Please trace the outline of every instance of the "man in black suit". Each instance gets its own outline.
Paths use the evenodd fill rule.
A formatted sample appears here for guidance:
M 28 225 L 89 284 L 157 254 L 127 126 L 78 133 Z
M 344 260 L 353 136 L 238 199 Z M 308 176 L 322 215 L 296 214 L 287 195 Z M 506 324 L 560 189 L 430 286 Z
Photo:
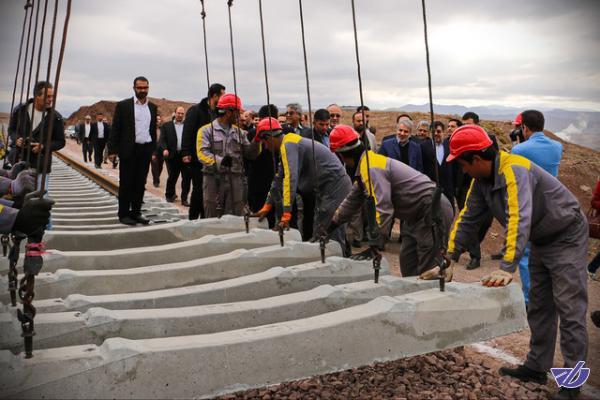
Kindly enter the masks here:
M 92 161 L 93 145 L 91 138 L 92 130 L 91 115 L 86 115 L 83 122 L 79 124 L 78 129 L 78 136 L 81 143 L 82 149 L 83 159 L 85 163 Z
M 157 106 L 147 100 L 149 84 L 145 77 L 140 76 L 134 79 L 133 89 L 136 97 L 126 99 L 117 103 L 113 119 L 113 123 L 109 138 L 109 159 L 114 162 L 117 152 L 120 160 L 119 169 L 119 208 L 118 215 L 121 223 L 131 225 L 138 223 L 145 224 L 150 222 L 141 215 L 141 207 L 152 154 L 156 146 L 156 126 Z
M 189 206 L 187 199 L 189 194 L 191 178 L 187 166 L 183 163 L 181 150 L 182 146 L 183 123 L 184 119 L 185 111 L 183 107 L 176 107 L 174 120 L 165 123 L 161 125 L 157 152 L 163 156 L 167 166 L 168 176 L 165 195 L 167 202 L 172 202 L 176 199 L 175 186 L 180 174 L 182 175 L 182 180 L 181 203 L 185 206 Z
M 434 121 L 434 141 L 435 146 L 432 145 L 432 141 L 429 139 L 421 141 L 421 146 L 423 157 L 423 164 L 424 172 L 431 180 L 435 182 L 436 176 L 436 167 L 438 171 L 439 182 L 443 192 L 451 204 L 454 210 L 454 180 L 457 166 L 451 162 L 449 163 L 445 160 L 450 153 L 449 148 L 449 140 L 444 138 L 445 125 L 440 121 Z
M 104 149 L 106 145 L 107 140 L 109 136 L 109 128 L 107 123 L 103 122 L 104 116 L 102 112 L 99 112 L 96 116 L 96 121 L 92 125 L 91 123 L 90 138 L 93 146 L 95 167 L 100 170 L 102 164 L 103 158 Z
M 203 98 L 199 103 L 189 108 L 185 116 L 184 122 L 182 144 L 182 160 L 187 166 L 191 175 L 192 185 L 192 192 L 190 202 L 189 219 L 193 220 L 204 217 L 203 202 L 203 178 L 202 165 L 198 159 L 197 154 L 197 138 L 198 130 L 203 126 L 209 123 L 217 117 L 216 108 L 219 99 L 225 92 L 225 86 L 218 83 L 214 83 L 209 87 L 207 97 Z

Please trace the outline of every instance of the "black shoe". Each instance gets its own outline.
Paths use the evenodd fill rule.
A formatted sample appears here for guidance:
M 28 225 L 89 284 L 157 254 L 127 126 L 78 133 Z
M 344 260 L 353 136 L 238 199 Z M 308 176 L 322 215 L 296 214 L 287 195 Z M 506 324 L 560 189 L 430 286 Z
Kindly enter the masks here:
M 466 268 L 468 270 L 473 270 L 480 267 L 480 259 L 478 258 L 471 258 L 471 259 L 467 265 Z
M 97 169 L 101 169 L 102 168 L 101 165 L 95 165 L 96 170 Z
M 356 248 L 360 248 L 361 246 L 361 242 L 355 239 L 351 242 L 351 246 Z
M 181 201 L 182 206 L 189 207 L 190 207 L 190 205 L 188 201 L 184 199 L 184 200 Z
M 503 253 L 499 252 L 500 253 L 493 254 L 491 255 L 491 259 L 494 260 L 500 260 L 504 257 Z
M 172 196 L 170 197 L 166 197 L 166 201 L 170 203 L 174 202 L 176 198 L 176 196 Z
M 119 218 L 120 223 L 127 225 L 135 225 L 137 224 L 136 220 L 132 218 L 127 216 L 128 217 Z
M 138 223 L 145 225 L 148 225 L 150 222 L 151 221 L 147 219 L 140 215 L 137 216 L 132 217 L 132 219 Z
M 560 388 L 559 392 L 555 394 L 552 398 L 554 400 L 563 400 L 576 399 L 579 397 L 580 393 L 580 388 L 575 388 L 571 389 L 567 388 Z
M 153 184 L 154 187 L 157 188 L 160 186 L 160 182 L 158 181 L 154 181 Z
M 520 365 L 515 368 L 501 367 L 499 370 L 500 375 L 510 376 L 518 379 L 524 382 L 534 382 L 543 385 L 547 383 L 547 374 L 543 372 L 536 371 L 529 368 L 524 365 Z
M 594 324 L 596 327 L 600 328 L 600 310 L 598 310 L 591 313 L 591 319 Z

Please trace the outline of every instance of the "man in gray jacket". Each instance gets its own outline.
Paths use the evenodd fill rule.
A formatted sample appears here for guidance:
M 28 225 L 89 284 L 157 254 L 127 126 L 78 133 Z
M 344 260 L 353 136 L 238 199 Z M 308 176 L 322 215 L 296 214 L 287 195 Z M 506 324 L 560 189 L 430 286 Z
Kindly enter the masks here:
M 532 381 L 542 384 L 547 382 L 547 371 L 552 367 L 559 319 L 560 323 L 560 346 L 566 368 L 572 368 L 580 361 L 586 361 L 588 341 L 586 328 L 587 292 L 587 272 L 588 224 L 574 195 L 556 178 L 526 158 L 496 150 L 490 138 L 480 126 L 466 125 L 457 129 L 450 140 L 450 154 L 447 161 L 456 160 L 465 172 L 473 178 L 464 206 L 455 222 L 449 238 L 448 249 L 455 261 L 472 243 L 478 242 L 478 231 L 484 215 L 489 211 L 506 229 L 504 252 L 499 269 L 483 279 L 482 283 L 487 286 L 503 286 L 509 284 L 529 240 L 531 244 L 529 265 L 531 282 L 527 315 L 531 331 L 530 349 L 524 364 L 513 369 L 502 367 L 499 372 L 526 381 Z M 561 388 L 557 398 L 572 398 L 578 394 L 579 389 Z

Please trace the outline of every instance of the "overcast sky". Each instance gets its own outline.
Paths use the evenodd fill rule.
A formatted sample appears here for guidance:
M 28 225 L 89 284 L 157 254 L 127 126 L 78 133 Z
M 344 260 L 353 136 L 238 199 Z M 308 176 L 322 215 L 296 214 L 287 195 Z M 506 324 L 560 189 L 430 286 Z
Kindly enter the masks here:
M 434 103 L 473 106 L 493 105 L 600 110 L 600 2 L 576 0 L 469 0 L 465 1 L 427 0 Z M 199 0 L 74 0 L 66 52 L 59 89 L 58 109 L 67 115 L 81 105 L 88 105 L 102 99 L 118 100 L 132 95 L 132 77 L 143 74 L 150 80 L 150 96 L 196 102 L 207 94 Z M 417 0 L 356 0 L 358 30 L 365 103 L 376 109 L 428 102 L 421 2 Z M 347 105 L 360 104 L 353 39 L 350 0 L 303 0 L 313 108 L 334 102 Z M 297 0 L 263 0 L 271 101 L 280 105 L 292 102 L 307 104 L 302 53 L 298 4 Z M 236 0 L 232 9 L 238 92 L 245 104 L 262 104 L 266 102 L 257 0 Z M 25 0 L 0 0 L 0 111 L 9 110 Z M 233 92 L 226 0 L 206 0 L 209 67 L 211 82 L 220 82 Z M 61 28 L 66 0 L 60 0 L 59 24 Z M 41 76 L 45 75 L 47 56 L 44 52 Z M 50 35 L 47 23 L 46 44 Z M 54 47 L 59 47 L 59 36 Z

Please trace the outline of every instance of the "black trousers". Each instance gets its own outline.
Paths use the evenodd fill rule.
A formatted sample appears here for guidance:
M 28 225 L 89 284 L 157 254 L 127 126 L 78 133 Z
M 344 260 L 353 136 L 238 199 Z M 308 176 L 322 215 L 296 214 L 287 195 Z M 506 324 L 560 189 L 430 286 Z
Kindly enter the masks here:
M 168 177 L 166 185 L 165 198 L 171 198 L 175 196 L 175 187 L 181 173 L 182 181 L 181 199 L 186 200 L 188 196 L 190 189 L 191 177 L 189 171 L 188 165 L 184 164 L 180 153 L 178 153 L 173 157 L 165 160 L 168 173 Z
M 158 152 L 158 154 L 156 154 L 156 158 L 155 160 L 151 160 L 151 170 L 153 178 L 153 182 L 156 186 L 160 184 L 160 178 L 163 168 L 164 163 L 164 159 L 162 153 Z
M 97 167 L 101 167 L 103 160 L 104 149 L 106 145 L 106 139 L 104 138 L 100 138 L 95 140 L 93 148 L 94 148 L 94 158 L 95 166 Z
M 199 161 L 195 160 L 187 165 L 188 172 L 192 183 L 192 190 L 189 211 L 189 219 L 194 220 L 200 218 L 204 218 L 203 197 L 203 178 L 202 165 Z
M 135 144 L 133 152 L 127 157 L 120 157 L 119 171 L 120 175 L 118 199 L 119 201 L 119 206 L 118 215 L 120 219 L 129 216 L 135 217 L 141 215 L 141 207 L 145 190 L 145 185 L 150 165 L 152 154 L 154 147 L 151 142 L 144 144 Z
M 81 143 L 82 147 L 82 151 L 83 157 L 84 162 L 92 161 L 93 144 L 92 144 L 88 138 L 84 138 Z

